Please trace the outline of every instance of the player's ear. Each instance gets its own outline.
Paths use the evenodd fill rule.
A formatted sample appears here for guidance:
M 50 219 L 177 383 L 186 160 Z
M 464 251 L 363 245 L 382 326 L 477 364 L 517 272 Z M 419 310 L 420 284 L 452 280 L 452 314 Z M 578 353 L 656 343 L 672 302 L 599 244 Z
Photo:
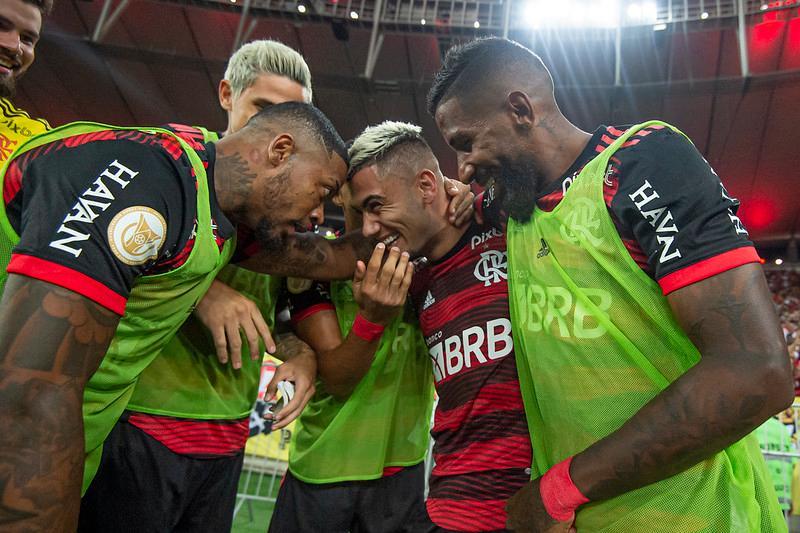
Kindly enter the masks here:
M 288 160 L 295 150 L 295 141 L 292 135 L 288 133 L 283 133 L 276 136 L 271 142 L 268 149 L 268 159 L 273 166 L 279 166 Z
M 439 182 L 435 173 L 429 169 L 424 169 L 416 175 L 417 187 L 421 194 L 424 203 L 432 203 L 436 196 L 439 188 L 441 184 Z
M 220 81 L 218 89 L 218 96 L 221 107 L 229 113 L 232 109 L 232 102 L 233 100 L 232 89 L 228 80 L 224 79 Z
M 511 119 L 516 126 L 528 129 L 533 125 L 534 117 L 534 111 L 533 106 L 527 94 L 521 91 L 514 91 L 509 93 L 506 99 L 507 108 L 510 114 Z

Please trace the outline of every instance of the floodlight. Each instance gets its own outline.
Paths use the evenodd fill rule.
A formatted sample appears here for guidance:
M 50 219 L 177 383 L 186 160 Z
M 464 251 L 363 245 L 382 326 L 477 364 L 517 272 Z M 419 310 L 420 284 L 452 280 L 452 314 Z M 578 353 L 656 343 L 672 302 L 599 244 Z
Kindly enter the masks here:
M 557 2 L 541 0 L 529 0 L 523 10 L 523 16 L 529 26 L 536 28 L 613 28 L 619 25 L 619 0 L 562 0 Z

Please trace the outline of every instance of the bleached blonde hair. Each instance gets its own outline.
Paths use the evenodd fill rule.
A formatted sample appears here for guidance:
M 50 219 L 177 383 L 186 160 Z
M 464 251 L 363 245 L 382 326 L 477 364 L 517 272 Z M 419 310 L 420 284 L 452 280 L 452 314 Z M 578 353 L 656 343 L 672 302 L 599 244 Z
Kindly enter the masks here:
M 353 142 L 348 151 L 350 162 L 349 177 L 365 166 L 375 163 L 380 164 L 386 160 L 390 155 L 394 155 L 401 146 L 407 146 L 413 149 L 422 148 L 433 154 L 422 134 L 422 128 L 414 124 L 396 121 L 385 121 L 377 125 L 367 127 Z M 403 154 L 407 158 L 412 154 Z M 404 163 L 411 163 L 414 161 L 408 160 Z
M 259 75 L 266 73 L 282 76 L 296 82 L 302 86 L 306 104 L 312 101 L 311 72 L 303 56 L 289 46 L 274 40 L 258 40 L 247 43 L 237 50 L 230 58 L 225 72 L 224 77 L 230 84 L 234 97 L 237 97 L 254 83 Z

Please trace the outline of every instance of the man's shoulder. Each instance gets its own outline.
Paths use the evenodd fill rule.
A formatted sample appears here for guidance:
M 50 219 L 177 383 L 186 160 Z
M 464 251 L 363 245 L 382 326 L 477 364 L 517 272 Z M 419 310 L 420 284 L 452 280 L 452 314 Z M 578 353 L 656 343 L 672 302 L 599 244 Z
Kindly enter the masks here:
M 668 124 L 664 123 L 657 123 L 644 126 L 636 125 L 629 125 L 617 127 L 611 126 L 606 128 L 608 139 L 602 139 L 614 141 L 622 135 L 628 133 L 629 128 L 637 128 L 616 151 L 613 156 L 625 164 L 644 158 L 666 159 L 674 150 L 682 150 L 693 146 L 688 138 Z

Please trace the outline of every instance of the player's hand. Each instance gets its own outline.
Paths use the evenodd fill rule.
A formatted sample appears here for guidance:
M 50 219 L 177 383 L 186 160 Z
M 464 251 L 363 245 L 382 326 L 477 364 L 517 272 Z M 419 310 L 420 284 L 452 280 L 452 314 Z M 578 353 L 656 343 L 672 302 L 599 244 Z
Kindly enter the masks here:
M 539 487 L 540 477 L 524 485 L 514 496 L 509 499 L 505 507 L 507 514 L 506 528 L 517 532 L 534 533 L 577 533 L 573 522 L 559 522 L 552 518 L 547 512 L 542 501 Z
M 277 367 L 276 371 L 266 390 L 265 398 L 272 399 L 276 395 L 278 382 L 285 380 L 292 382 L 295 390 L 293 398 L 275 416 L 272 428 L 274 430 L 280 429 L 288 425 L 301 414 L 304 408 L 313 396 L 315 392 L 315 382 L 317 374 L 317 367 L 316 354 L 309 348 L 291 356 L 291 358 Z
M 196 317 L 208 328 L 212 335 L 218 359 L 223 365 L 231 360 L 234 369 L 239 369 L 242 365 L 242 338 L 240 331 L 244 333 L 248 343 L 251 359 L 260 361 L 263 356 L 258 342 L 262 339 L 268 353 L 275 353 L 275 344 L 268 327 L 255 303 L 220 281 L 214 280 L 205 295 L 198 303 L 194 312 Z
M 399 248 L 393 246 L 386 255 L 384 243 L 377 243 L 368 264 L 358 261 L 353 282 L 353 294 L 361 315 L 371 322 L 386 326 L 402 311 L 412 279 L 414 267 L 407 252 L 400 252 Z M 386 259 L 381 266 L 385 254 Z
M 444 185 L 447 195 L 450 199 L 448 210 L 448 220 L 455 226 L 460 227 L 467 223 L 472 219 L 474 212 L 474 208 L 473 204 L 475 196 L 469 185 L 446 177 L 444 177 Z

